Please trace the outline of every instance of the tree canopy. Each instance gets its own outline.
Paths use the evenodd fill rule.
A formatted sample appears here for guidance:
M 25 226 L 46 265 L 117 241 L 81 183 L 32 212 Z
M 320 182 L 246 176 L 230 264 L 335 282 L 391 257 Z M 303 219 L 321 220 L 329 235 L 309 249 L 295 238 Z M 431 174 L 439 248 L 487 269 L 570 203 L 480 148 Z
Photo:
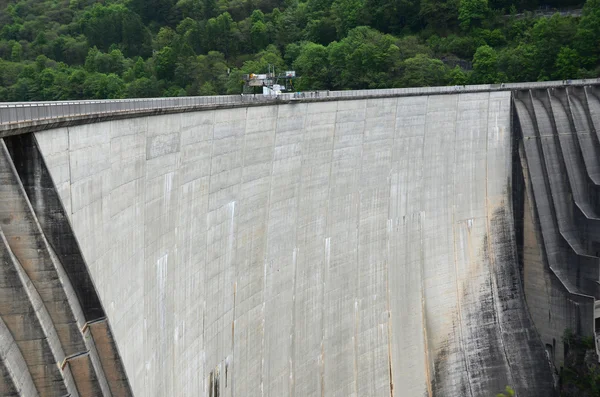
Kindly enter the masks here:
M 297 71 L 295 90 L 355 89 L 488 83 L 597 77 L 600 73 L 600 0 L 499 0 L 104 0 L 0 0 L 0 101 L 11 101 L 233 94 L 241 92 L 243 73 L 265 73 L 271 64 L 279 71 L 293 69 Z M 582 6 L 581 16 L 555 14 L 538 16 L 531 11 L 542 5 L 556 7 Z

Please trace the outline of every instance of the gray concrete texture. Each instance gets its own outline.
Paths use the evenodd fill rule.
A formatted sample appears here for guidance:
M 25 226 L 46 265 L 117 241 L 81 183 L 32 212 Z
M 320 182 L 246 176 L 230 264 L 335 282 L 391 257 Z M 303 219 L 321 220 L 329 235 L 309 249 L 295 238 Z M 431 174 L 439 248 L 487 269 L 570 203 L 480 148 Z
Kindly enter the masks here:
M 525 304 L 517 261 L 512 212 L 511 92 L 490 92 L 289 104 L 193 112 L 118 120 L 36 132 L 36 139 L 65 208 L 109 321 L 135 396 L 340 396 L 492 396 L 511 384 L 521 396 L 547 396 L 553 393 L 548 361 Z
M 107 322 L 81 256 L 75 257 L 72 252 L 66 253 L 65 247 L 74 248 L 66 237 L 70 232 L 68 221 L 52 233 L 60 212 L 47 197 L 56 196 L 55 204 L 61 205 L 50 178 L 32 167 L 27 174 L 13 143 L 2 140 L 0 144 L 0 352 L 1 367 L 0 396 L 90 396 L 131 395 Z M 42 164 L 33 156 L 28 156 L 27 164 Z M 47 194 L 33 196 L 30 188 Z M 29 184 L 30 180 L 25 175 L 31 176 L 37 183 L 35 187 Z M 97 306 L 86 304 L 93 301 L 98 302 Z
M 594 319 L 600 317 L 594 310 L 596 299 L 600 299 L 599 274 L 600 236 L 600 165 L 598 156 L 600 152 L 599 127 L 600 105 L 598 88 L 592 86 L 579 88 L 560 88 L 549 90 L 524 90 L 516 93 L 514 99 L 516 114 L 515 135 L 521 139 L 520 153 L 525 181 L 524 230 L 524 278 L 527 301 L 537 328 L 556 367 L 563 364 L 564 352 L 561 336 L 567 328 L 581 335 L 595 336 Z

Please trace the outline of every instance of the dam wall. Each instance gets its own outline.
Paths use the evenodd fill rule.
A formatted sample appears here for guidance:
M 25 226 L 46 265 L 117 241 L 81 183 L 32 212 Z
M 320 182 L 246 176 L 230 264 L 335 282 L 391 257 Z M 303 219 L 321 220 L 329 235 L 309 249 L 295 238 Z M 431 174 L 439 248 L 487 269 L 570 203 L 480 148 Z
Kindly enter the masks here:
M 523 248 L 524 281 L 528 305 L 549 355 L 558 369 L 563 365 L 565 351 L 562 336 L 567 328 L 576 334 L 596 338 L 599 327 L 595 323 L 600 316 L 595 303 L 600 296 L 600 200 L 600 143 L 598 133 L 600 126 L 600 93 L 596 86 L 563 88 L 520 90 L 514 94 L 515 114 L 514 133 L 519 142 L 519 154 L 523 168 L 524 187 Z
M 510 384 L 520 396 L 553 395 L 553 385 L 547 357 L 526 305 L 517 258 L 512 202 L 513 154 L 511 92 L 501 91 L 315 102 L 303 102 L 143 116 L 37 131 L 33 139 L 49 172 L 104 309 L 134 396 L 357 396 L 493 396 Z

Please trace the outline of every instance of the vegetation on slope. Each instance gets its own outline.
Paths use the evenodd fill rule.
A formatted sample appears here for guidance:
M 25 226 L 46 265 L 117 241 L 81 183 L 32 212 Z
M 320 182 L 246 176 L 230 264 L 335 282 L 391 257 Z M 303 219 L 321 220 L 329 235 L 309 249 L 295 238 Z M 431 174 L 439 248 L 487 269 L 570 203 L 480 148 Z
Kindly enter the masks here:
M 600 72 L 600 0 L 587 0 L 580 17 L 556 15 L 538 18 L 522 11 L 538 8 L 537 0 L 48 0 L 0 0 L 0 101 L 9 101 L 231 94 L 241 92 L 241 74 L 266 72 L 269 63 L 278 70 L 295 69 L 300 77 L 296 82 L 297 90 L 372 88 L 468 84 L 596 77 Z M 579 7 L 581 0 L 549 0 L 544 4 L 553 7 Z
M 559 389 L 561 397 L 600 397 L 600 367 L 596 353 L 594 341 L 592 337 L 583 337 L 574 333 L 572 330 L 566 329 L 563 338 L 563 342 L 565 346 L 565 359 L 564 366 L 560 368 Z

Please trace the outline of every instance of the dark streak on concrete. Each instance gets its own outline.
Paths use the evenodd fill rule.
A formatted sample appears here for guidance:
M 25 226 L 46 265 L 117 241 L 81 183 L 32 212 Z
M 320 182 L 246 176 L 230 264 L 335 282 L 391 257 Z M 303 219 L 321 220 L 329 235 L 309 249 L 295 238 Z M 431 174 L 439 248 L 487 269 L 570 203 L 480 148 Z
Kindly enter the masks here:
M 7 397 L 16 397 L 21 396 L 17 389 L 10 375 L 9 371 L 4 362 L 0 359 L 0 395 Z
M 503 326 L 501 330 L 509 366 L 510 366 L 514 384 L 509 386 L 514 388 L 519 397 L 556 396 L 553 383 L 552 372 L 540 336 L 535 328 L 525 301 L 525 296 L 520 272 L 517 266 L 515 243 L 513 239 L 514 233 L 509 224 L 510 215 L 506 213 L 506 208 L 502 206 L 493 213 L 490 222 L 490 232 L 491 244 L 495 249 L 493 254 L 495 258 L 495 263 L 493 275 L 499 298 L 499 320 Z
M 462 311 L 465 342 L 469 342 L 465 350 L 453 354 L 464 354 L 467 365 L 466 375 L 456 379 L 457 373 L 449 365 L 450 345 L 445 345 L 434 359 L 434 374 L 431 387 L 434 397 L 447 397 L 448 384 L 459 380 L 460 396 L 480 396 L 482 392 L 492 390 L 500 392 L 508 385 L 515 389 L 518 397 L 551 397 L 556 395 L 551 368 L 545 353 L 541 339 L 534 326 L 527 307 L 516 255 L 516 250 L 510 216 L 505 206 L 501 206 L 490 216 L 490 236 L 486 236 L 477 259 L 490 265 L 491 278 L 481 285 L 474 310 L 469 313 Z M 465 284 L 462 289 L 463 302 L 468 299 L 467 292 L 471 289 Z M 453 313 L 452 330 L 458 326 L 458 313 Z M 490 290 L 496 290 L 495 294 L 490 296 Z M 500 300 L 494 303 L 494 295 Z M 512 379 L 507 377 L 510 372 Z M 452 336 L 451 330 L 448 341 Z
M 511 192 L 512 202 L 513 222 L 515 233 L 516 252 L 519 271 L 521 278 L 522 287 L 524 288 L 524 269 L 523 254 L 524 232 L 524 207 L 525 183 L 522 164 L 521 163 L 519 153 L 519 146 L 522 139 L 522 135 L 520 131 L 519 124 L 514 106 L 514 102 L 511 101 L 511 132 L 512 175 L 511 182 L 512 186 L 507 190 Z
M 63 334 L 59 344 L 69 356 L 62 363 L 61 369 L 63 374 L 70 374 L 80 395 L 85 396 L 102 395 L 99 377 L 105 378 L 113 396 L 131 396 L 132 392 L 107 320 L 74 234 L 52 180 L 32 134 L 4 138 L 9 153 L 4 158 L 10 169 L 14 166 L 11 176 L 14 184 L 19 182 L 25 193 L 16 197 L 12 191 L 5 192 L 4 201 L 9 211 L 11 202 L 17 208 L 28 201 L 33 211 L 25 215 L 31 225 L 36 219 L 42 229 L 24 229 L 24 244 L 19 243 L 22 235 L 13 233 L 6 238 L 12 239 L 11 248 L 15 255 L 36 242 L 37 257 L 49 259 L 50 251 L 54 251 L 70 281 L 84 316 L 85 326 L 80 331 L 74 318 L 68 318 L 70 327 L 66 328 L 60 323 Z M 62 359 L 53 357 L 46 346 L 47 360 L 52 363 L 41 374 L 31 362 L 36 362 L 39 348 L 25 350 L 20 346 L 39 393 L 48 388 L 40 383 L 40 378 L 59 387 L 62 383 L 61 372 L 55 363 Z M 51 313 L 55 313 L 52 322 L 61 321 L 61 313 L 71 313 L 70 302 L 62 296 L 68 292 L 59 289 L 58 273 L 45 271 L 41 280 L 35 280 L 36 286 L 51 282 L 56 290 L 45 291 L 55 296 L 46 298 L 44 304 Z M 84 332 L 89 329 L 91 333 L 91 340 L 100 361 L 97 367 L 92 363 L 90 353 L 83 344 Z M 36 255 L 23 255 L 23 266 L 36 266 Z M 32 304 L 23 294 L 17 297 L 13 292 L 12 297 L 20 305 Z M 4 208 L 3 216 L 11 223 L 14 216 Z M 35 318 L 24 320 L 25 329 L 31 328 Z M 12 313 L 5 313 L 6 306 L 0 305 L 3 320 Z M 37 335 L 41 342 L 48 344 L 47 335 Z M 50 249 L 43 243 L 41 232 L 50 245 Z M 51 370 L 58 370 L 58 375 L 51 377 Z M 0 180 L 4 170 L 0 167 Z M 58 394 L 63 395 L 68 391 L 64 390 Z M 21 220 L 17 212 L 16 221 Z M 29 309 L 29 314 L 33 315 L 34 311 Z M 0 260 L 0 264 L 9 262 Z M 44 271 L 34 268 L 39 273 Z M 0 254 L 4 253 L 0 246 Z M 5 266 L 0 269 L 7 271 Z
M 86 321 L 91 321 L 105 317 L 105 315 L 73 231 L 45 163 L 39 151 L 33 133 L 5 138 L 6 144 L 30 202 L 46 237 L 62 263 L 80 302 Z
M 219 373 L 218 369 L 216 369 L 210 372 L 209 381 L 209 397 L 220 397 Z

